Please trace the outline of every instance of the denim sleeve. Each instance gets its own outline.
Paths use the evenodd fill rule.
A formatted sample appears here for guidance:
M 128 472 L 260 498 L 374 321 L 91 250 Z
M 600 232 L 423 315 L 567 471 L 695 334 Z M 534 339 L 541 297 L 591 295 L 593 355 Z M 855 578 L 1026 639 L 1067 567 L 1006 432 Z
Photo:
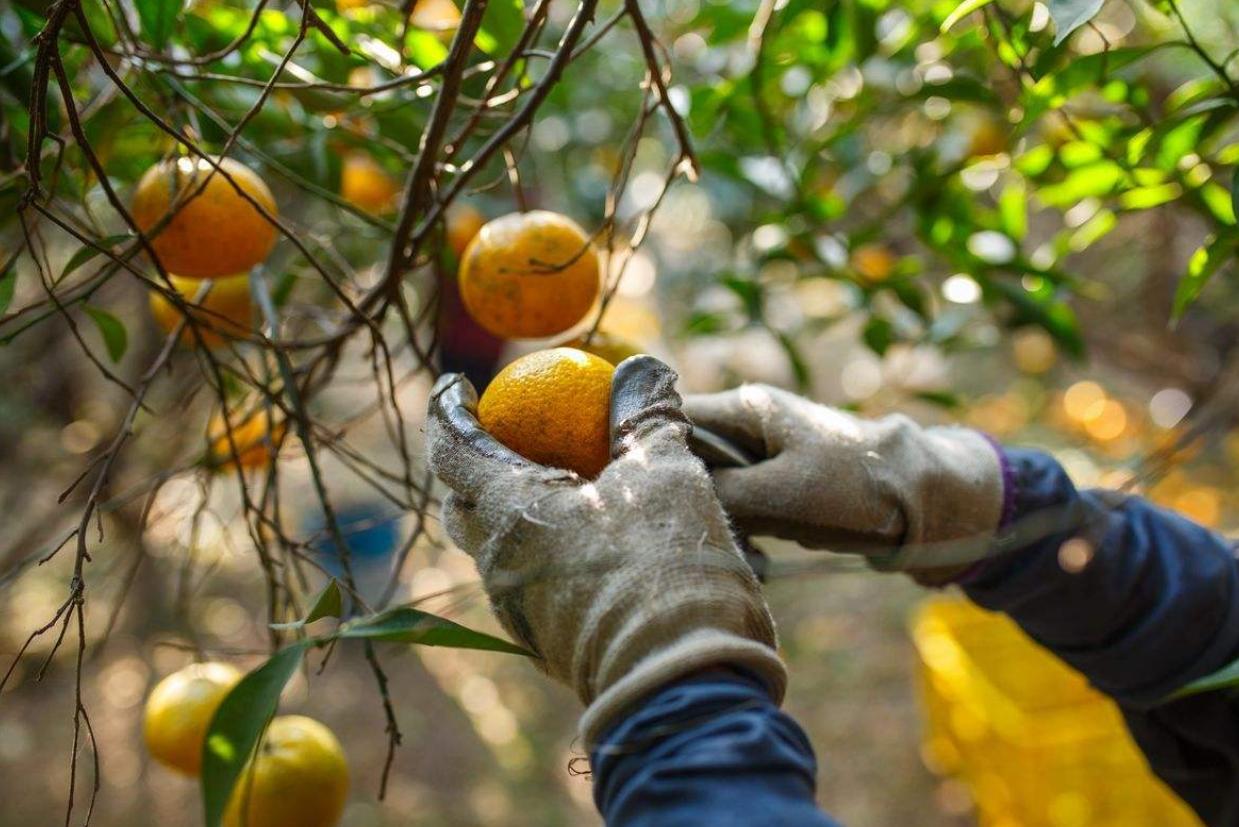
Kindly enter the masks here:
M 1011 550 L 970 575 L 964 589 L 977 604 L 1009 614 L 1029 635 L 1084 674 L 1099 689 L 1116 699 L 1152 768 L 1213 827 L 1239 825 L 1239 702 L 1227 692 L 1204 693 L 1174 701 L 1163 700 L 1174 690 L 1239 658 L 1239 566 L 1232 543 L 1192 522 L 1135 497 L 1123 497 L 1110 492 L 1078 492 L 1057 462 L 1040 452 L 1004 448 L 1002 454 L 1009 471 L 1010 524 L 1002 531 Z
M 814 804 L 816 761 L 807 737 L 798 725 L 774 704 L 759 681 L 740 674 L 721 670 L 674 682 L 659 690 L 603 736 L 591 754 L 595 801 L 607 824 L 628 827 L 756 827 L 800 824 L 804 827 L 839 827 Z

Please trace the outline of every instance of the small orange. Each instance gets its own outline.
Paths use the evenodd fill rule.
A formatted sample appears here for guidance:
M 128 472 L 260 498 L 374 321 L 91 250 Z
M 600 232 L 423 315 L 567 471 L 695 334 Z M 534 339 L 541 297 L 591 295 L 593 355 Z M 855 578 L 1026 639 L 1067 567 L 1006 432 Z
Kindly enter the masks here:
M 184 157 L 159 164 L 147 171 L 139 181 L 133 198 L 132 211 L 134 219 L 143 232 L 150 232 L 173 209 L 173 216 L 151 240 L 155 253 L 166 270 L 191 279 L 214 278 L 245 272 L 268 256 L 276 241 L 276 228 L 218 172 L 205 159 Z M 231 177 L 238 187 L 271 215 L 278 213 L 274 197 L 264 181 L 254 172 L 239 162 L 227 158 L 219 160 L 220 169 Z
M 147 699 L 143 718 L 144 740 L 153 758 L 169 767 L 191 776 L 199 775 L 204 740 L 212 718 L 220 704 L 242 677 L 241 671 L 229 664 L 220 662 L 192 664 L 166 677 L 158 683 Z
M 469 244 L 485 224 L 485 218 L 478 210 L 468 204 L 452 205 L 447 212 L 445 223 L 445 231 L 447 244 L 459 261 Z
M 508 365 L 491 381 L 480 399 L 477 412 L 480 424 L 503 444 L 525 457 L 540 464 L 569 469 L 587 478 L 595 478 L 610 461 L 609 412 L 611 381 L 614 367 L 604 359 L 574 348 L 560 347 L 535 352 L 519 358 Z
M 265 408 L 259 408 L 243 418 L 230 411 L 228 421 L 231 425 L 231 444 L 223 416 L 218 413 L 213 416 L 206 432 L 211 445 L 205 462 L 212 467 L 231 466 L 245 469 L 265 467 L 277 452 L 286 431 L 286 423 L 278 418 L 273 424 L 271 416 Z M 232 448 L 234 444 L 237 452 L 234 458 Z
M 342 198 L 365 212 L 375 215 L 382 215 L 395 209 L 401 189 L 400 184 L 389 175 L 372 157 L 363 152 L 349 152 L 342 160 L 340 192 Z
M 852 264 L 856 271 L 867 280 L 873 282 L 880 282 L 886 279 L 893 271 L 897 262 L 895 255 L 887 248 L 880 244 L 866 244 L 858 247 L 851 253 Z
M 349 770 L 342 747 L 330 728 L 304 715 L 277 716 L 271 722 L 251 761 L 238 779 L 224 817 L 224 827 L 332 827 L 339 822 L 347 800 L 349 785 Z
M 600 291 L 599 258 L 582 228 L 566 216 L 537 209 L 526 213 L 513 213 L 486 223 L 464 251 L 459 274 L 461 295 L 467 310 L 481 326 L 497 336 L 508 338 L 542 338 L 564 332 L 582 320 L 593 305 Z
M 253 311 L 248 276 L 241 275 L 211 280 L 210 292 L 196 306 L 202 310 L 192 312 L 204 344 L 209 348 L 219 347 L 229 338 L 242 337 L 253 330 L 252 317 Z M 159 328 L 166 334 L 170 333 L 183 318 L 183 312 L 162 293 L 152 290 L 149 301 L 152 314 Z M 170 276 L 174 289 L 190 302 L 203 284 L 203 280 L 186 279 L 176 276 Z M 182 345 L 192 345 L 197 341 L 187 326 L 179 338 Z
M 452 0 L 417 0 L 410 14 L 409 21 L 414 27 L 432 32 L 451 35 L 458 27 L 461 19 L 461 12 Z

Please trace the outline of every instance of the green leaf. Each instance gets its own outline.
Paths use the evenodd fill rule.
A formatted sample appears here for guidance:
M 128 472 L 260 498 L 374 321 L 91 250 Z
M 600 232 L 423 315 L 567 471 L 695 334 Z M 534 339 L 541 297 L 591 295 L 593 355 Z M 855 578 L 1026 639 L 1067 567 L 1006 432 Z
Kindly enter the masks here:
M 524 7 L 522 0 L 491 0 L 484 13 L 477 45 L 491 54 L 506 55 L 518 40 L 525 26 Z
M 101 239 L 93 246 L 84 246 L 75 253 L 66 264 L 61 275 L 62 279 L 94 258 L 117 244 L 133 238 L 131 234 L 118 234 Z
M 994 0 L 965 0 L 953 10 L 942 23 L 940 27 L 940 32 L 945 33 L 955 26 L 964 17 L 990 4 Z
M 271 628 L 283 630 L 298 629 L 317 620 L 328 617 L 338 617 L 342 616 L 343 604 L 342 596 L 338 581 L 332 577 L 320 593 L 309 611 L 304 618 L 288 623 L 270 624 Z
M 1215 239 L 1196 250 L 1189 261 L 1187 272 L 1180 281 L 1176 291 L 1172 313 L 1172 322 L 1177 322 L 1185 311 L 1199 296 L 1212 277 L 1223 265 L 1232 260 L 1239 245 L 1239 236 L 1231 235 Z
M 1002 226 L 1008 235 L 1017 240 L 1022 240 L 1027 234 L 1027 194 L 1022 180 L 1017 179 L 1014 183 L 1006 187 L 999 198 L 998 205 Z
M 1239 659 L 1216 671 L 1182 687 L 1170 695 L 1167 700 L 1171 700 L 1210 691 L 1239 685 Z
M 84 305 L 84 310 L 94 322 L 102 337 L 109 356 L 113 362 L 118 362 L 124 354 L 127 348 L 127 332 L 123 323 L 110 313 L 99 308 L 89 305 Z
M 1100 10 L 1103 4 L 1103 0 L 1048 0 L 1048 8 L 1056 28 L 1054 44 L 1058 45 L 1069 36 L 1072 32 L 1092 19 Z
M 215 713 L 204 741 L 201 780 L 206 827 L 219 827 L 232 792 L 265 727 L 274 715 L 283 689 L 300 664 L 305 651 L 314 642 L 300 641 L 277 652 L 264 664 L 246 675 L 226 697 Z
M 135 0 L 140 26 L 140 31 L 145 41 L 156 50 L 162 50 L 168 41 L 182 6 L 181 0 Z
M 914 394 L 915 398 L 946 409 L 957 409 L 961 407 L 962 403 L 958 396 L 948 391 L 923 390 L 925 391 L 919 391 Z
M 1232 181 L 1231 193 L 1232 205 L 1232 210 L 1235 216 L 1239 217 L 1239 168 L 1236 168 Z M 0 305 L 4 303 L 0 301 Z M 2 310 L 2 305 L 0 308 Z
M 5 270 L 0 275 L 0 314 L 4 313 L 11 303 L 15 292 L 16 274 L 16 256 L 7 263 Z
M 798 346 L 791 337 L 783 333 L 778 333 L 777 338 L 788 359 L 796 381 L 798 390 L 804 391 L 809 388 L 811 378 L 809 369 Z
M 875 353 L 883 356 L 894 340 L 894 332 L 893 327 L 889 320 L 879 316 L 872 316 L 865 327 L 862 335 L 865 342 Z
M 494 651 L 529 656 L 534 656 L 528 650 L 498 638 L 470 629 L 438 616 L 405 606 L 395 608 L 345 624 L 337 632 L 338 638 L 353 639 L 362 639 L 436 646 Z

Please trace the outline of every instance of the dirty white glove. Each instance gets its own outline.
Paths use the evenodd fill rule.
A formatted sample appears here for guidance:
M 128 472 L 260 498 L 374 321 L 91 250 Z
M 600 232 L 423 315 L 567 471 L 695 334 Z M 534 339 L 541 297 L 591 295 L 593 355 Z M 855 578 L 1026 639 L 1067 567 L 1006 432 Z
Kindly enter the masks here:
M 612 461 L 596 480 L 589 482 L 570 472 L 534 464 L 495 441 L 476 421 L 476 391 L 459 375 L 444 375 L 432 390 L 427 428 L 427 445 L 432 469 L 451 490 L 444 503 L 445 527 L 454 541 L 474 558 L 496 614 L 508 632 L 538 655 L 544 671 L 573 688 L 588 707 L 580 726 L 588 744 L 629 705 L 672 679 L 713 666 L 739 666 L 763 678 L 777 702 L 782 698 L 787 677 L 776 651 L 775 628 L 757 582 L 738 549 L 704 466 L 686 447 L 688 424 L 680 410 L 673 371 L 654 358 L 640 355 L 621 363 L 613 378 L 611 404 Z
M 690 420 L 750 452 L 756 458 L 752 465 L 716 469 L 714 474 L 718 496 L 738 527 L 747 533 L 794 540 L 808 548 L 862 552 L 871 564 L 881 569 L 936 573 L 944 580 L 997 551 L 994 539 L 1004 508 L 1004 478 L 998 452 L 981 433 L 962 428 L 922 428 L 901 415 L 868 421 L 766 385 L 748 385 L 722 393 L 686 397 L 683 408 Z

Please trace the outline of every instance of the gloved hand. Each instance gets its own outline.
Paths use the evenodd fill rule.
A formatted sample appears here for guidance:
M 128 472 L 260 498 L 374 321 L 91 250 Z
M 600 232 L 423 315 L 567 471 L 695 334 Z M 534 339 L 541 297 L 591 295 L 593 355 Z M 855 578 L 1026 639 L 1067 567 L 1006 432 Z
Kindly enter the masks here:
M 877 569 L 917 572 L 922 583 L 942 582 L 996 551 L 994 540 L 1004 509 L 1004 478 L 998 453 L 982 434 L 963 428 L 921 428 L 902 415 L 867 421 L 766 385 L 748 385 L 722 393 L 686 397 L 683 409 L 693 423 L 710 430 L 754 454 L 758 460 L 749 466 L 715 469 L 714 476 L 719 499 L 738 526 L 747 533 L 791 539 L 809 548 L 862 552 Z
M 431 393 L 426 442 L 432 469 L 451 490 L 444 503 L 445 526 L 452 539 L 475 559 L 496 616 L 511 635 L 538 655 L 544 671 L 573 688 L 588 707 L 580 726 L 588 744 L 627 706 L 672 679 L 712 666 L 739 666 L 764 679 L 777 703 L 782 697 L 787 676 L 776 652 L 775 627 L 755 578 L 737 548 L 707 472 L 685 443 L 689 425 L 681 412 L 673 371 L 651 356 L 625 359 L 613 377 L 610 425 L 612 461 L 595 481 L 586 481 L 571 472 L 533 464 L 497 442 L 476 422 L 476 391 L 461 375 L 443 375 Z

